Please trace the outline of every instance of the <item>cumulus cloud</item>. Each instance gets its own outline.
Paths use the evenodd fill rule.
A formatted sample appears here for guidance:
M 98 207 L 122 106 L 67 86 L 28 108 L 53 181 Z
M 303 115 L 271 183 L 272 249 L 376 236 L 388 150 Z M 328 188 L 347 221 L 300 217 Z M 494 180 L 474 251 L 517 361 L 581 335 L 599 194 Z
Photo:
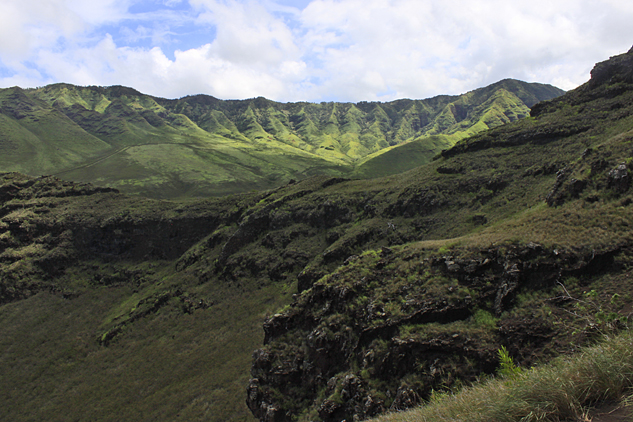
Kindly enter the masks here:
M 204 93 L 227 99 L 262 96 L 281 101 L 336 101 L 389 100 L 400 98 L 426 98 L 433 95 L 462 93 L 507 77 L 553 84 L 568 90 L 586 81 L 593 63 L 628 50 L 633 42 L 633 4 L 614 0 L 534 0 L 530 2 L 440 0 L 218 0 L 160 1 L 108 0 L 95 3 L 76 0 L 9 0 L 0 18 L 0 76 L 0 86 L 16 85 L 31 86 L 60 81 L 79 84 L 128 85 L 150 94 L 168 97 Z M 179 48 L 188 33 L 187 48 Z
M 373 0 L 368 1 L 352 0 L 341 2 L 330 0 L 318 0 L 311 3 L 302 14 L 304 26 L 308 28 L 307 42 L 318 55 L 323 66 L 322 73 L 328 80 L 326 87 L 349 91 L 350 96 L 357 96 L 358 85 L 348 85 L 352 75 L 363 77 L 374 71 L 382 75 L 394 96 L 420 97 L 434 93 L 457 93 L 507 77 L 561 84 L 568 90 L 587 79 L 589 70 L 595 61 L 620 52 L 633 40 L 633 31 L 624 23 L 611 27 L 623 14 L 632 12 L 627 5 L 618 10 L 618 3 L 548 1 L 518 2 L 494 1 L 465 2 L 457 0 L 436 2 Z M 616 31 L 629 32 L 629 40 L 623 37 L 616 43 L 607 36 Z M 377 91 L 367 93 L 376 95 Z
M 53 48 L 63 41 L 72 43 L 82 37 L 89 28 L 107 23 L 121 21 L 132 1 L 124 0 L 101 0 L 97 2 L 87 2 L 80 0 L 9 0 L 3 2 L 0 18 L 0 57 L 5 61 L 28 59 L 35 52 L 42 49 Z
M 293 34 L 284 22 L 271 14 L 259 3 L 252 1 L 244 3 L 209 0 L 192 0 L 191 4 L 204 10 L 197 19 L 197 24 L 209 24 L 217 27 L 217 36 L 213 43 L 214 53 L 221 58 L 236 63 L 272 65 L 283 61 L 287 58 L 296 58 L 299 54 L 299 50 L 295 44 Z

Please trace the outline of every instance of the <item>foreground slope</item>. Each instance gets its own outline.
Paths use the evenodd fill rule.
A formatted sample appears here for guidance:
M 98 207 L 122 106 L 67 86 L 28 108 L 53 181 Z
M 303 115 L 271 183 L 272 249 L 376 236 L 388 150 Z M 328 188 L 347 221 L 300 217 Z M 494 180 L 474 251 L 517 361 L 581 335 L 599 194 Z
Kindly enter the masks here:
M 21 172 L 32 175 L 54 174 L 67 180 L 89 182 L 151 197 L 216 196 L 278 186 L 290 180 L 318 174 L 331 175 L 353 174 L 364 177 L 373 177 L 401 172 L 428 162 L 434 155 L 468 135 L 525 117 L 535 102 L 561 95 L 563 91 L 551 86 L 505 80 L 460 96 L 441 96 L 426 100 L 401 100 L 388 103 L 279 103 L 260 98 L 241 101 L 224 101 L 203 95 L 170 100 L 148 96 L 126 87 L 81 87 L 65 84 L 57 84 L 35 89 L 12 88 L 0 90 L 0 170 Z M 421 145 L 420 153 L 403 161 L 396 152 L 399 146 L 410 142 Z M 377 159 L 386 151 L 388 159 Z
M 520 370 L 506 360 L 507 365 L 501 376 L 479 383 L 453 394 L 442 393 L 434 394 L 431 403 L 402 412 L 393 412 L 374 419 L 381 422 L 420 422 L 424 421 L 445 422 L 467 421 L 474 422 L 557 421 L 627 422 L 633 419 L 631 388 L 633 384 L 633 332 L 628 330 L 614 336 L 606 336 L 595 345 L 582 349 L 570 356 L 561 356 L 548 364 Z
M 526 367 L 574 349 L 603 333 L 628 326 L 631 313 L 633 233 L 630 163 L 633 134 L 633 51 L 596 65 L 590 82 L 558 99 L 534 106 L 530 119 L 495 129 L 460 142 L 432 164 L 381 184 L 374 192 L 341 197 L 338 203 L 351 226 L 299 275 L 300 284 L 312 272 L 317 274 L 290 306 L 266 321 L 264 347 L 254 353 L 247 399 L 250 410 L 262 421 L 362 419 L 388 411 L 401 410 L 427 401 L 433 391 L 455 388 L 497 370 L 499 349 L 504 346 L 519 365 Z M 322 271 L 325 262 L 339 258 L 344 263 L 332 271 Z M 377 200 L 396 194 L 396 201 Z
M 428 397 L 431 390 L 454 387 L 497 369 L 496 350 L 504 344 L 518 364 L 527 366 L 590 341 L 596 331 L 616 330 L 629 323 L 625 317 L 631 312 L 631 206 L 630 172 L 633 89 L 630 73 L 633 52 L 596 66 L 593 81 L 559 100 L 535 106 L 533 116 L 462 141 L 435 162 L 400 175 L 374 180 L 354 180 L 320 175 L 271 190 L 183 203 L 126 196 L 113 190 L 46 177 L 35 178 L 15 173 L 3 174 L 0 186 L 0 373 L 4 388 L 0 396 L 0 420 L 254 420 L 324 420 L 361 419 L 392 409 L 411 407 Z

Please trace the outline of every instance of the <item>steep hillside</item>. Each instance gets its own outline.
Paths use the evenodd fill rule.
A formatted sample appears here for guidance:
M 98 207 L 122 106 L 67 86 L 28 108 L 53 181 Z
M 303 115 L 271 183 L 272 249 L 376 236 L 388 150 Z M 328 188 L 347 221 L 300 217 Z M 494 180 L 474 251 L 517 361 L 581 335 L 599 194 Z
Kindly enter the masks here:
M 428 162 L 436 154 L 468 135 L 524 117 L 534 103 L 560 95 L 563 91 L 550 86 L 506 80 L 459 96 L 442 96 L 427 100 L 402 100 L 389 103 L 293 103 L 283 104 L 260 98 L 242 101 L 224 101 L 202 95 L 173 100 L 151 97 L 125 87 L 79 87 L 66 84 L 57 84 L 37 89 L 24 90 L 16 87 L 0 91 L 0 171 L 21 171 L 34 176 L 53 174 L 67 180 L 89 182 L 151 197 L 214 196 L 275 187 L 294 179 L 301 179 L 314 175 L 343 175 L 353 173 L 358 176 L 367 177 L 398 173 Z M 395 158 L 402 156 L 391 150 L 387 160 L 379 160 L 381 153 L 412 141 L 422 145 L 425 152 L 400 163 Z
M 533 106 L 532 116 L 462 140 L 429 164 L 398 175 L 371 180 L 316 176 L 270 190 L 216 198 L 176 202 L 128 196 L 111 189 L 64 181 L 54 176 L 38 177 L 6 172 L 0 181 L 0 339 L 0 420 L 154 420 L 219 421 L 259 419 L 263 421 L 360 419 L 422 403 L 435 391 L 456 388 L 497 371 L 499 347 L 505 346 L 517 365 L 528 367 L 629 326 L 633 303 L 631 295 L 633 240 L 631 173 L 633 126 L 633 51 L 597 65 L 589 83 L 555 100 Z M 94 109 L 111 107 L 96 98 L 91 104 Z M 46 100 L 40 97 L 31 107 L 45 109 Z M 182 122 L 201 122 L 192 111 Z
M 383 179 L 374 191 L 364 190 L 355 197 L 349 190 L 352 183 L 336 185 L 345 195 L 335 202 L 329 197 L 330 208 L 339 207 L 326 221 L 346 220 L 349 224 L 299 276 L 299 291 L 292 304 L 266 321 L 264 347 L 254 353 L 247 399 L 250 410 L 262 421 L 318 420 L 331 421 L 364 419 L 388 411 L 402 410 L 425 402 L 434 390 L 453 389 L 498 370 L 500 347 L 505 347 L 518 365 L 528 367 L 574 349 L 606 334 L 629 326 L 633 303 L 631 263 L 633 250 L 631 174 L 633 127 L 633 51 L 595 66 L 590 82 L 558 99 L 535 106 L 531 118 L 468 138 L 442 154 L 438 161 L 393 179 Z M 299 213 L 285 207 L 287 221 L 300 222 Z

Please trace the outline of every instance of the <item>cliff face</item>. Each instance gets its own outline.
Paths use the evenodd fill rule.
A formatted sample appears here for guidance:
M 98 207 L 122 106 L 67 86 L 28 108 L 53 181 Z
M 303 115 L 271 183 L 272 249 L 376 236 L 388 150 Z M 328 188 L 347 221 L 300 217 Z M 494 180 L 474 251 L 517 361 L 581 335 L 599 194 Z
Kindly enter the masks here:
M 289 420 L 292 415 L 331 421 L 354 417 L 363 419 L 388 411 L 402 410 L 428 400 L 432 391 L 455 388 L 494 372 L 498 365 L 498 349 L 504 345 L 520 365 L 527 367 L 561 352 L 573 351 L 572 343 L 581 343 L 592 335 L 594 321 L 590 315 L 574 318 L 567 313 L 583 296 L 572 283 L 577 277 L 590 286 L 619 268 L 614 259 L 631 253 L 630 245 L 587 255 L 576 252 L 546 249 L 541 245 L 532 243 L 441 255 L 427 249 L 402 248 L 396 251 L 387 248 L 355 258 L 296 298 L 290 309 L 267 320 L 264 326 L 266 346 L 254 353 L 247 402 L 254 415 L 262 420 Z M 632 287 L 625 274 L 619 276 L 622 283 L 608 294 L 622 294 Z M 588 312 L 615 312 L 617 307 L 606 302 Z
M 3 278 L 0 287 L 0 304 L 25 298 L 47 287 L 56 288 L 56 277 L 63 276 L 67 268 L 91 260 L 99 260 L 117 262 L 174 261 L 206 235 L 222 225 L 230 224 L 238 219 L 241 211 L 232 199 L 230 212 L 222 201 L 202 207 L 187 208 L 171 203 L 162 203 L 140 198 L 129 198 L 112 189 L 62 181 L 54 177 L 31 178 L 17 173 L 7 173 L 0 176 L 0 272 Z
M 390 217 L 386 226 L 399 233 L 410 224 L 410 239 L 359 253 L 330 246 L 321 257 L 323 263 L 332 258 L 340 267 L 308 266 L 298 277 L 306 281 L 290 306 L 266 321 L 264 347 L 254 352 L 246 404 L 260 421 L 313 420 L 361 420 L 384 412 L 404 409 L 426 401 L 434 391 L 455 388 L 497 371 L 499 347 L 505 346 L 520 366 L 529 367 L 561 353 L 569 353 L 599 334 L 627 326 L 631 307 L 631 234 L 630 143 L 633 126 L 633 51 L 596 65 L 589 83 L 557 99 L 534 106 L 531 119 L 466 139 L 410 180 L 398 197 L 382 207 L 368 203 L 362 207 L 377 218 Z M 417 233 L 422 238 L 434 238 L 437 227 L 457 229 L 460 237 L 439 241 L 410 242 Z M 351 221 L 360 221 L 351 213 L 340 212 Z M 477 174 L 489 175 L 477 182 Z M 462 209 L 454 208 L 461 200 Z

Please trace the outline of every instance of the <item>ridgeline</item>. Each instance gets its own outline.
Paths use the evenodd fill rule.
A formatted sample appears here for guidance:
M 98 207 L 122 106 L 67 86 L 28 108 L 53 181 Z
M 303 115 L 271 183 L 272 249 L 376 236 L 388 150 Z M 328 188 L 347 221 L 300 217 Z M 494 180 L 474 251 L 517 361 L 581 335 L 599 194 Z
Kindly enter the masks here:
M 57 84 L 35 89 L 8 88 L 0 90 L 0 171 L 16 171 L 34 176 L 54 175 L 66 180 L 91 183 L 153 198 L 206 197 L 274 188 L 289 182 L 315 175 L 375 177 L 398 173 L 429 162 L 435 155 L 466 136 L 527 116 L 532 105 L 539 101 L 554 98 L 564 92 L 552 86 L 506 80 L 459 96 L 441 96 L 425 100 L 400 100 L 388 103 L 278 103 L 261 98 L 239 101 L 225 101 L 204 95 L 169 100 L 145 95 L 126 87 L 81 87 L 65 84 Z

